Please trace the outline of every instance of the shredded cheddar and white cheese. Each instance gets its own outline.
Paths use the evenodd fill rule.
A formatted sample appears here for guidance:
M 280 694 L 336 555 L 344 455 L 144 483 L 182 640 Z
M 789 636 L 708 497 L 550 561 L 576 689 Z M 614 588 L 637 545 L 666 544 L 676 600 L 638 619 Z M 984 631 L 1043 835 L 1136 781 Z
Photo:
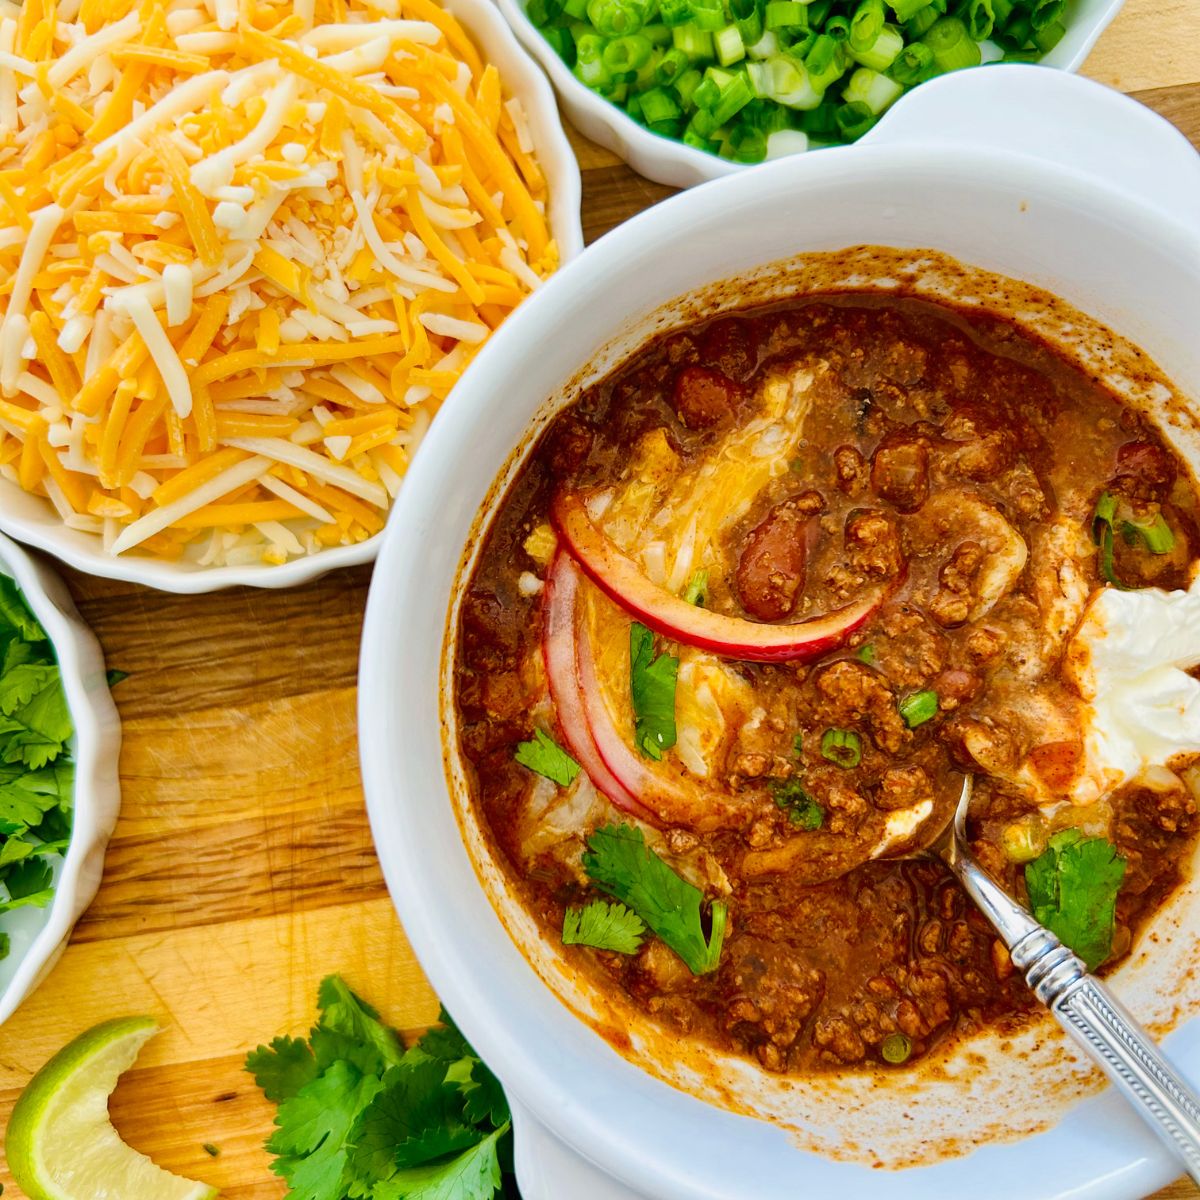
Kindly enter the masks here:
M 431 0 L 96 0 L 0 0 L 0 474 L 50 501 L 69 527 L 98 534 L 112 555 L 135 551 L 211 564 L 279 561 L 378 533 L 415 448 L 444 398 L 486 338 L 558 262 L 546 217 L 548 195 L 521 109 L 458 23 Z

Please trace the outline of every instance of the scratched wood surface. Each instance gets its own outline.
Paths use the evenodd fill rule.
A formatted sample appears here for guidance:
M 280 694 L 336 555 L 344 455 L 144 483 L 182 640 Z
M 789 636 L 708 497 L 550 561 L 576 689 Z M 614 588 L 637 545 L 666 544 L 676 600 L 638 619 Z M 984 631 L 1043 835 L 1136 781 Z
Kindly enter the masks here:
M 307 1028 L 319 978 L 339 970 L 399 1027 L 414 1034 L 436 1018 L 437 1005 L 391 909 L 374 853 L 363 806 L 356 756 L 355 683 L 359 635 L 370 570 L 343 571 L 291 592 L 228 591 L 201 597 L 175 597 L 70 573 L 70 587 L 113 665 L 131 674 L 114 693 L 124 722 L 123 805 L 100 890 L 53 975 L 0 1032 L 0 1124 L 33 1071 L 69 1038 L 101 1019 L 120 1014 L 155 1013 L 165 1026 L 113 1097 L 113 1119 L 126 1138 L 169 1168 L 208 1180 L 232 1200 L 275 1200 L 284 1193 L 261 1148 L 273 1115 L 240 1067 L 246 1050 L 278 1034 Z M 1131 0 L 1086 64 L 1086 74 L 1136 95 L 1175 123 L 1200 147 L 1200 0 Z M 584 224 L 590 240 L 670 192 L 640 179 L 604 150 L 575 138 L 584 178 Z M 1160 1193 L 1159 1200 L 1200 1197 L 1195 1187 L 1181 1182 Z M 0 1165 L 6 1197 L 22 1195 Z

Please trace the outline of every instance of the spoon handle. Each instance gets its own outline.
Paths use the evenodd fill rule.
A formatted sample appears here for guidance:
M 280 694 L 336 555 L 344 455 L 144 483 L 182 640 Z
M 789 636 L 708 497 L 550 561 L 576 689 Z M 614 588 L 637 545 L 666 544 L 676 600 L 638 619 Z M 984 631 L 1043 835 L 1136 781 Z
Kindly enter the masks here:
M 1200 1184 L 1200 1100 L 1159 1051 L 1153 1040 L 1103 982 L 1088 973 L 1083 962 L 996 885 L 967 854 L 948 862 L 970 895 L 980 906 L 1009 947 L 1014 965 L 1022 971 L 1038 999 L 1047 1006 L 1070 1037 L 1097 1063 L 1131 1106 L 1179 1159 L 1192 1179 Z
M 1191 1179 L 1200 1184 L 1200 1106 L 1194 1093 L 1159 1051 L 1149 1036 L 1104 983 L 1088 974 L 1050 1008 L 1067 1033 L 1095 1059 L 1118 1089 L 1166 1145 L 1179 1157 Z

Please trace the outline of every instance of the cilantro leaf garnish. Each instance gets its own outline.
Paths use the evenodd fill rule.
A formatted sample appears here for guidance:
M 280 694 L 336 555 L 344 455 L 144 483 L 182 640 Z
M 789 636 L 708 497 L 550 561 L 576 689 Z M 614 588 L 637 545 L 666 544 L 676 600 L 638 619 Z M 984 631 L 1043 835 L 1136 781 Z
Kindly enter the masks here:
M 514 756 L 516 762 L 564 787 L 569 786 L 579 774 L 580 766 L 574 759 L 540 728 L 535 728 L 533 739 L 518 744 Z
M 668 864 L 645 845 L 643 832 L 633 825 L 605 825 L 590 835 L 582 862 L 589 877 L 597 887 L 633 910 L 646 926 L 683 960 L 693 974 L 700 975 L 714 970 L 718 965 L 727 917 L 726 903 L 717 900 L 711 904 L 711 932 L 706 937 L 702 920 L 703 892 L 674 872 Z
M 379 1185 L 373 1193 L 373 1200 L 490 1200 L 501 1186 L 502 1176 L 498 1149 L 500 1140 L 509 1133 L 510 1125 L 506 1123 L 473 1146 L 450 1160 L 400 1170 L 389 1180 Z
M 276 1156 L 271 1168 L 288 1182 L 290 1197 L 306 1200 L 486 1200 L 517 1195 L 511 1174 L 511 1117 L 501 1086 L 443 1011 L 443 1027 L 432 1029 L 408 1051 L 375 1010 L 333 975 L 321 983 L 318 1001 L 321 1011 L 308 1039 L 278 1038 L 248 1055 L 246 1065 L 268 1098 L 279 1104 L 275 1131 L 266 1146 Z
M 663 752 L 676 744 L 675 700 L 679 659 L 668 654 L 654 655 L 654 635 L 646 626 L 634 621 L 630 627 L 630 690 L 635 719 L 635 741 L 639 750 L 647 757 L 660 761 Z
M 268 1100 L 278 1103 L 291 1098 L 305 1085 L 317 1077 L 318 1069 L 311 1049 L 305 1040 L 288 1037 L 277 1037 L 268 1046 L 261 1046 L 247 1055 L 245 1069 L 253 1075 L 256 1083 Z
M 1115 903 L 1125 872 L 1125 861 L 1103 837 L 1085 838 L 1078 829 L 1066 829 L 1051 837 L 1045 851 L 1025 867 L 1025 878 L 1032 913 L 1037 920 L 1053 932 L 1093 970 L 1111 954 L 1115 919 Z
M 578 944 L 625 954 L 635 954 L 640 947 L 646 932 L 645 924 L 638 915 L 622 904 L 596 900 L 581 908 L 568 908 L 564 915 L 562 938 L 565 945 Z

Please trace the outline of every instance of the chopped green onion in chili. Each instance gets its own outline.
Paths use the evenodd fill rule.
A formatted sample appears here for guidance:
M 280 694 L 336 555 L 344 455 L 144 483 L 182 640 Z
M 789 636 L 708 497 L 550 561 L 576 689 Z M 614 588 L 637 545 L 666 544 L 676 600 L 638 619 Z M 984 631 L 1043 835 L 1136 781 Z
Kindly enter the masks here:
M 880 1052 L 884 1060 L 893 1065 L 900 1065 L 908 1060 L 912 1052 L 912 1044 L 910 1040 L 905 1034 L 897 1032 L 889 1035 L 883 1039 Z
M 856 732 L 834 728 L 829 728 L 823 733 L 820 745 L 821 754 L 827 760 L 844 769 L 852 769 L 860 764 L 862 756 L 862 745 L 860 736 Z
M 1153 555 L 1169 554 L 1175 546 L 1175 536 L 1162 513 L 1157 513 L 1152 520 L 1142 521 L 1136 518 L 1118 519 L 1119 499 L 1111 493 L 1105 491 L 1098 499 L 1093 513 L 1091 527 L 1092 538 L 1098 549 L 1098 572 L 1105 581 L 1121 590 L 1132 590 L 1116 576 L 1114 564 L 1114 531 L 1119 530 L 1128 545 L 1135 545 L 1139 542 Z
M 856 654 L 858 660 L 869 666 L 875 666 L 877 662 L 877 652 L 873 643 L 866 643 L 859 648 Z
M 811 832 L 821 828 L 824 822 L 825 810 L 803 786 L 799 778 L 792 777 L 787 779 L 771 781 L 771 789 L 776 806 L 785 812 L 791 824 L 803 830 Z
M 685 590 L 682 597 L 684 601 L 698 607 L 703 607 L 706 599 L 709 574 L 707 570 L 699 570 L 694 573 Z
M 939 700 L 937 692 L 932 690 L 922 690 L 907 697 L 899 703 L 898 707 L 900 715 L 910 729 L 915 728 L 931 719 L 938 711 Z
M 1175 538 L 1173 532 L 1160 511 L 1150 522 L 1143 522 L 1133 519 L 1121 522 L 1120 529 L 1128 545 L 1140 540 L 1146 549 L 1156 555 L 1168 555 L 1175 547 Z

